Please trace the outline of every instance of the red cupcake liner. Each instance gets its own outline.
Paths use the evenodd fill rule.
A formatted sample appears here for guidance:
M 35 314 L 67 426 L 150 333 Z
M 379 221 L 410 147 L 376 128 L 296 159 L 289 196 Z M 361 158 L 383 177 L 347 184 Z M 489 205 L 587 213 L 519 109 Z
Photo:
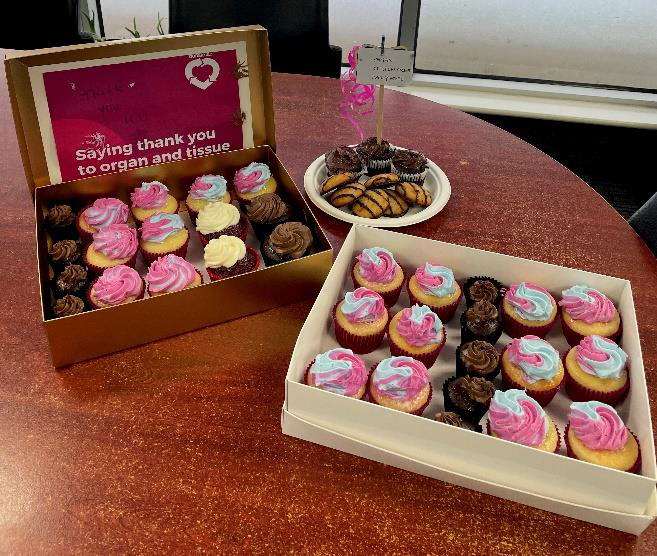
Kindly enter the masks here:
M 374 365 L 371 369 L 369 374 L 366 388 L 367 398 L 370 403 L 377 405 L 381 405 L 374 398 L 371 394 L 370 390 L 372 386 L 372 377 L 377 365 Z M 421 416 L 430 403 L 432 398 L 433 390 L 431 381 L 429 381 L 429 393 L 426 402 L 416 410 L 408 413 L 414 415 Z
M 405 272 L 403 268 L 399 265 L 402 271 L 403 277 L 401 282 L 399 286 L 393 290 L 386 292 L 381 292 L 374 290 L 383 298 L 385 306 L 388 308 L 392 307 L 398 301 L 400 294 L 405 282 L 407 277 Z M 357 261 L 354 261 L 351 268 L 351 275 L 353 283 L 356 288 L 361 287 L 357 281 L 355 272 L 355 268 Z
M 219 269 L 213 269 L 210 267 L 205 267 L 212 282 L 213 281 L 217 281 L 239 275 L 244 274 L 248 272 L 255 271 L 259 269 L 260 263 L 257 252 L 253 248 L 246 246 L 247 254 L 251 253 L 254 258 L 255 262 L 254 267 L 250 269 L 242 270 L 234 274 L 226 273 L 226 269 L 223 270 Z
M 89 262 L 87 255 L 88 250 L 91 244 L 85 248 L 83 254 L 83 259 L 90 272 L 98 276 L 102 274 L 104 270 L 112 267 L 100 267 Z M 138 247 L 133 256 L 126 262 L 120 264 L 133 268 L 135 267 L 137 256 L 140 250 Z M 119 266 L 118 265 L 111 265 L 113 266 Z
M 370 353 L 378 348 L 383 339 L 387 329 L 387 325 L 383 327 L 382 331 L 376 334 L 364 336 L 356 335 L 349 332 L 338 323 L 336 316 L 337 308 L 342 299 L 334 305 L 332 312 L 334 324 L 336 340 L 343 347 L 350 349 L 357 354 L 363 354 Z
M 567 368 L 565 368 L 565 390 L 569 398 L 573 401 L 582 402 L 594 400 L 614 406 L 622 402 L 626 397 L 629 391 L 630 385 L 630 378 L 628 372 L 627 380 L 622 388 L 609 392 L 603 392 L 588 388 L 577 382 L 570 374 Z
M 642 462 L 641 449 L 640 443 L 636 435 L 628 428 L 628 432 L 634 437 L 637 444 L 638 450 L 638 454 L 637 458 L 631 468 L 625 472 L 635 474 L 640 474 Z M 583 461 L 578 458 L 574 452 L 571 447 L 568 438 L 568 434 L 570 425 L 569 422 L 566 426 L 564 433 L 564 438 L 568 457 L 570 457 L 579 461 Z
M 416 304 L 428 306 L 433 312 L 437 314 L 443 323 L 447 323 L 452 319 L 463 296 L 463 291 L 462 287 L 459 297 L 453 302 L 447 305 L 441 306 L 435 306 L 424 302 L 417 299 L 412 292 L 410 286 L 410 279 L 407 283 L 406 288 L 409 298 L 410 306 Z
M 388 341 L 391 355 L 396 356 L 408 356 L 422 362 L 428 369 L 434 365 L 440 353 L 446 342 L 447 332 L 443 327 L 443 338 L 440 344 L 438 344 L 433 352 L 422 354 L 415 354 L 407 351 L 394 341 L 390 334 L 388 334 Z
M 98 305 L 93 302 L 91 295 L 92 290 L 96 282 L 98 281 L 99 277 L 93 281 L 86 291 L 86 300 L 88 304 L 91 309 L 100 309 L 105 307 Z M 142 286 L 141 291 L 134 301 L 138 300 L 143 299 L 145 291 L 145 286 L 142 278 Z M 121 304 L 115 305 L 117 306 Z
M 158 259 L 167 255 L 172 254 L 180 257 L 184 259 L 186 255 L 188 247 L 190 234 L 188 232 L 187 238 L 183 245 L 178 248 L 174 250 L 161 253 L 151 253 L 142 248 L 141 250 L 142 256 L 147 266 L 148 266 Z
M 313 358 L 313 361 L 309 364 L 304 373 L 303 382 L 305 384 L 309 386 L 311 386 L 308 381 L 309 371 L 311 367 L 315 360 Z M 368 390 L 368 383 L 366 380 L 364 391 L 362 395 L 358 398 L 352 398 L 355 399 L 366 401 Z M 346 396 L 344 397 L 348 397 L 350 396 Z
M 93 234 L 82 228 L 81 223 L 81 219 L 85 210 L 93 205 L 90 204 L 86 206 L 81 210 L 79 212 L 76 218 L 75 223 L 76 228 L 81 240 L 84 245 L 91 243 L 93 240 Z
M 241 229 L 238 237 L 244 241 L 246 241 L 248 234 L 249 227 L 247 218 L 243 214 L 240 218 L 239 224 Z M 201 244 L 205 247 L 209 242 L 211 240 L 200 232 L 197 232 Z M 234 234 L 225 234 L 228 235 L 236 235 Z
M 534 399 L 543 407 L 547 406 L 554 398 L 564 381 L 564 379 L 555 387 L 548 390 L 536 391 L 529 390 L 528 387 L 517 382 L 510 377 L 506 371 L 503 364 L 501 368 L 502 380 L 502 390 L 515 389 L 524 390 L 527 394 Z M 501 357 L 502 357 L 506 348 L 502 352 Z
M 504 331 L 512 338 L 519 338 L 526 335 L 534 335 L 543 338 L 548 334 L 556 322 L 557 316 L 556 314 L 550 322 L 540 326 L 526 326 L 515 319 L 505 311 L 503 305 L 501 305 L 502 325 Z
M 563 334 L 570 346 L 573 347 L 577 346 L 586 336 L 579 333 L 574 330 L 568 325 L 563 316 L 563 310 L 560 310 L 559 313 L 562 326 Z M 617 330 L 613 335 L 603 336 L 610 339 L 617 343 L 622 335 L 622 319 Z
M 555 454 L 559 452 L 561 445 L 561 435 L 559 430 L 557 426 L 553 423 L 555 427 L 557 435 L 557 443 L 555 448 L 553 452 Z M 492 437 L 491 432 L 490 421 L 491 420 L 487 419 L 486 426 L 487 434 Z M 530 446 L 526 447 L 532 448 L 534 448 Z

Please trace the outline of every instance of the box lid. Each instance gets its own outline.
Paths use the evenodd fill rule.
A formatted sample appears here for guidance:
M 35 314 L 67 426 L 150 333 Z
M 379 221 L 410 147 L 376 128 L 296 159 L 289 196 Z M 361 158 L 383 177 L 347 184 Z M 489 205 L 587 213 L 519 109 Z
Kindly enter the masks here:
M 276 148 L 267 31 L 259 26 L 243 27 L 17 52 L 6 55 L 5 66 L 15 124 L 28 184 L 31 192 L 38 187 L 176 160 L 266 144 Z

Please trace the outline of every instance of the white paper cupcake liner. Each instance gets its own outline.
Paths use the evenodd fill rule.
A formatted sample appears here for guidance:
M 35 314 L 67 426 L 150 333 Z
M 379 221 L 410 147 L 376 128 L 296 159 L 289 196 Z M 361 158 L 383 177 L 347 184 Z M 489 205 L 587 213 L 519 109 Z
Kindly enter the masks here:
M 425 178 L 428 172 L 428 167 L 423 172 L 414 174 L 406 173 L 400 171 L 391 163 L 391 168 L 392 172 L 398 175 L 402 181 L 407 182 L 423 183 Z

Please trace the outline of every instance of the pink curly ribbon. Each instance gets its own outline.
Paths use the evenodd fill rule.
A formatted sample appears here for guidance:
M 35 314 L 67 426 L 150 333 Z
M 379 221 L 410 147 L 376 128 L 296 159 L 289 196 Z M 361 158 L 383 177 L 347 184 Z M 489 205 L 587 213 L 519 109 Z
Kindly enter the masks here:
M 375 86 L 356 83 L 356 76 L 357 52 L 361 45 L 355 45 L 348 55 L 349 69 L 346 74 L 341 75 L 340 81 L 343 99 L 339 106 L 339 112 L 344 118 L 348 120 L 360 136 L 360 141 L 364 140 L 364 132 L 357 118 L 373 112 L 374 106 Z

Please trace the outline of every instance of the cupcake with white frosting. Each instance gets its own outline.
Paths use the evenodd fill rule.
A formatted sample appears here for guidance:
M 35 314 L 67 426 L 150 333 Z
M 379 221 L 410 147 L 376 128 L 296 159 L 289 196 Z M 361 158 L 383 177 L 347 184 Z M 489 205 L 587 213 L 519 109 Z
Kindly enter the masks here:
M 219 238 L 211 239 L 204 248 L 204 261 L 209 276 L 212 281 L 220 280 L 252 271 L 257 270 L 259 265 L 259 261 L 257 253 L 251 248 L 246 246 L 243 240 L 234 236 L 220 236 Z

